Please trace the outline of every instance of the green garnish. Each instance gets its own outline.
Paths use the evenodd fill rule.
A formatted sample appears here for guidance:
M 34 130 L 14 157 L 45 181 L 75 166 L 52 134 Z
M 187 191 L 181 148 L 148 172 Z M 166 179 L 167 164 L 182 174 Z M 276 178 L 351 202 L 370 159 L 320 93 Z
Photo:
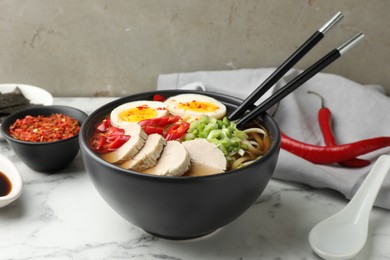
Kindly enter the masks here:
M 215 144 L 224 154 L 228 162 L 232 161 L 234 155 L 238 154 L 242 155 L 242 154 L 247 147 L 242 141 L 247 139 L 247 134 L 237 128 L 235 123 L 228 120 L 226 117 L 220 120 L 206 116 L 202 116 L 199 120 L 192 122 L 184 138 L 185 141 L 192 140 L 198 138 L 203 138 L 210 142 Z

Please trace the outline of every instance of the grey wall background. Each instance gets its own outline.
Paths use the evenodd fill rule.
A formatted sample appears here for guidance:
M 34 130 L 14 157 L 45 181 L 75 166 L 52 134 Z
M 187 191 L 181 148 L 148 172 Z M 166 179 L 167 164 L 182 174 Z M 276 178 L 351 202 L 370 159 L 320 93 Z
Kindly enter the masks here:
M 158 75 L 163 73 L 184 72 L 203 70 L 230 70 L 244 68 L 276 67 L 317 29 L 338 11 L 342 11 L 346 18 L 307 56 L 295 67 L 304 68 L 360 31 L 367 34 L 363 42 L 324 71 L 341 75 L 363 84 L 382 84 L 390 94 L 390 33 L 388 27 L 390 23 L 390 1 L 386 0 L 245 0 L 143 0 L 138 1 L 124 0 L 2 0 L 0 4 L 0 83 L 24 83 L 43 87 L 56 96 L 122 96 L 142 91 L 155 89 Z

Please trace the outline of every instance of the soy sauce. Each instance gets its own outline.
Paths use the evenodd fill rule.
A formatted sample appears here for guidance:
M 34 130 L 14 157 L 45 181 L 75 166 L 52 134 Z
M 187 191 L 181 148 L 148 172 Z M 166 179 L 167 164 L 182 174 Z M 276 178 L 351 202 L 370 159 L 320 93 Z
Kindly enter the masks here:
M 4 173 L 0 171 L 0 197 L 8 195 L 11 191 L 12 187 L 12 185 L 9 179 Z

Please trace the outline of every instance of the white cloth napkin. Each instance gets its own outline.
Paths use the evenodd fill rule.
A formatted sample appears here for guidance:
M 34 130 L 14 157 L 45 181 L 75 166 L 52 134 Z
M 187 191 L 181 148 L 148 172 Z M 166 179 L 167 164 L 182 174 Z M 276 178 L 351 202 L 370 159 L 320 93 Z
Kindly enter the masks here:
M 296 139 L 310 144 L 324 145 L 317 119 L 317 113 L 321 106 L 320 98 L 307 92 L 308 90 L 316 92 L 323 96 L 326 101 L 326 106 L 333 112 L 333 129 L 338 143 L 347 143 L 378 136 L 390 136 L 390 98 L 385 95 L 382 87 L 375 85 L 362 85 L 340 76 L 331 74 L 319 73 L 281 101 L 274 117 L 283 132 Z M 390 146 L 360 157 L 371 160 L 371 164 L 363 168 L 353 169 L 340 166 L 336 164 L 330 165 L 316 165 L 282 149 L 273 178 L 302 183 L 317 188 L 328 188 L 341 192 L 347 199 L 351 199 L 380 154 L 390 154 Z M 266 68 L 262 69 L 249 69 L 222 71 L 205 71 L 186 73 L 163 74 L 159 76 L 157 89 L 177 89 L 181 88 L 200 89 L 227 94 L 244 99 L 255 89 L 273 72 L 275 68 Z M 375 205 L 381 207 L 390 209 L 390 174 L 388 174 L 378 195 Z M 284 85 L 294 77 L 299 74 L 299 70 L 292 70 L 265 95 L 267 96 Z

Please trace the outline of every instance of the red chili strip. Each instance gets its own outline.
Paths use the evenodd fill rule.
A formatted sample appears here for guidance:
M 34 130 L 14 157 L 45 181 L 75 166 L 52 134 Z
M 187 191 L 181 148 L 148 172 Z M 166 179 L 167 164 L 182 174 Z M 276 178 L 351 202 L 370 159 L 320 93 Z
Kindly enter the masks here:
M 108 118 L 99 123 L 96 127 L 96 131 L 92 137 L 91 142 L 92 149 L 96 152 L 101 153 L 105 153 L 116 150 L 120 147 L 130 139 L 130 135 L 125 135 L 125 130 L 123 129 L 112 126 Z
M 164 117 L 160 117 L 142 120 L 137 123 L 142 127 L 147 126 L 163 127 L 176 122 L 180 120 L 180 116 L 162 116 Z
M 294 139 L 288 136 L 281 132 L 281 148 L 285 149 L 285 150 L 313 163 L 320 164 L 328 164 L 337 163 L 343 161 L 349 160 L 361 155 L 386 147 L 390 146 L 390 137 L 379 137 L 361 140 L 356 142 L 329 147 L 325 146 L 321 146 L 304 143 L 300 141 Z
M 189 125 L 179 137 L 178 134 L 173 132 L 174 131 L 172 127 L 177 125 L 178 126 L 184 123 L 178 123 L 178 121 L 182 118 L 179 116 L 164 116 L 162 117 L 155 118 L 143 120 L 137 123 L 141 126 L 141 127 L 148 135 L 156 133 L 161 135 L 164 136 L 167 140 L 171 140 L 178 139 L 187 131 Z M 167 134 L 170 139 L 167 139 Z M 166 134 L 163 133 L 167 130 Z
M 163 135 L 164 129 L 163 127 L 158 127 L 147 125 L 143 126 L 142 128 L 148 136 L 149 135 L 154 134 L 156 133 L 162 135 Z
M 108 119 L 104 119 L 96 128 L 98 131 L 103 132 L 107 130 L 107 127 L 108 129 L 111 125 L 111 121 L 110 118 L 106 118 Z
M 321 131 L 324 139 L 325 145 L 330 147 L 335 146 L 337 145 L 334 134 L 332 130 L 332 113 L 329 108 L 326 107 L 324 98 L 319 94 L 315 92 L 309 91 L 308 92 L 308 93 L 313 94 L 317 96 L 321 99 L 321 108 L 318 113 L 318 120 L 320 128 Z M 343 166 L 353 168 L 357 168 L 366 166 L 370 164 L 370 161 L 356 158 L 352 158 L 352 159 L 345 161 L 341 161 L 337 163 Z
M 184 136 L 184 135 L 187 131 L 189 129 L 190 125 L 188 122 L 183 122 L 181 123 L 176 123 L 169 127 L 165 135 L 165 139 L 168 141 L 171 140 L 175 140 L 179 139 Z

